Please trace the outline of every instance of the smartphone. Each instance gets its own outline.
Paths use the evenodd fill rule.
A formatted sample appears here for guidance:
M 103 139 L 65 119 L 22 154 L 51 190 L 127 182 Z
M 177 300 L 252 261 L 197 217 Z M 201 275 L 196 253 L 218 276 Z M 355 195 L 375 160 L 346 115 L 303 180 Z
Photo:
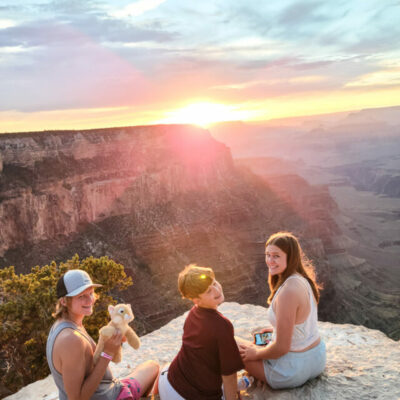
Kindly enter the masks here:
M 262 333 L 255 333 L 254 336 L 254 342 L 256 345 L 263 346 L 267 345 L 271 340 L 272 338 L 272 332 L 266 332 Z

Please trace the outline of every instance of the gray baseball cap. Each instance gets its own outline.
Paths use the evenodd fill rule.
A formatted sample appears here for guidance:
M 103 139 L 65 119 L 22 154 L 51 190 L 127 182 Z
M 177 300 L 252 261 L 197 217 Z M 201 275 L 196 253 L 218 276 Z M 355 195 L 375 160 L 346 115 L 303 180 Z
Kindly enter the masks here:
M 79 294 L 88 288 L 93 287 L 101 287 L 102 285 L 93 283 L 88 273 L 82 270 L 75 269 L 67 271 L 59 280 L 57 284 L 57 297 L 60 298 L 65 296 L 70 297 L 75 296 Z

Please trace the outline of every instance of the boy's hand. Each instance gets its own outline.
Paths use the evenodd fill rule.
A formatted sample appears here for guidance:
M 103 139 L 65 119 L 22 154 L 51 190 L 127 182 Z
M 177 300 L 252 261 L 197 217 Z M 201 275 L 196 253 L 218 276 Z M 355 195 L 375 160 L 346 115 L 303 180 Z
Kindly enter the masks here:
M 261 357 L 259 357 L 259 352 L 260 350 L 254 345 L 247 346 L 242 344 L 239 344 L 239 351 L 243 361 L 252 361 L 257 360 Z

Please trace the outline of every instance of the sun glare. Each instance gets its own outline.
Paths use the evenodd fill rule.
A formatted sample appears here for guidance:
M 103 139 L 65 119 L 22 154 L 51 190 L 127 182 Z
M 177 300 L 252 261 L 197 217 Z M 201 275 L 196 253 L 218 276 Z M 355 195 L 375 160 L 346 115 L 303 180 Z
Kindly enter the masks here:
M 214 103 L 202 102 L 204 103 L 194 103 L 173 111 L 167 112 L 167 117 L 157 122 L 164 123 L 193 124 L 205 127 L 213 123 L 225 121 L 241 120 L 245 120 L 247 115 L 246 111 L 238 110 L 237 107 Z

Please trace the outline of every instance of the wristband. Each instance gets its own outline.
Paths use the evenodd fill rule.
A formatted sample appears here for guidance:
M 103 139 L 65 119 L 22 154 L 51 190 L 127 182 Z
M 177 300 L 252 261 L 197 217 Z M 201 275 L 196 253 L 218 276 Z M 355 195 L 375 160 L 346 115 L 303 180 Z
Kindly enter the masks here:
M 105 358 L 111 361 L 113 357 L 108 354 L 104 352 L 101 352 L 100 356 Z

